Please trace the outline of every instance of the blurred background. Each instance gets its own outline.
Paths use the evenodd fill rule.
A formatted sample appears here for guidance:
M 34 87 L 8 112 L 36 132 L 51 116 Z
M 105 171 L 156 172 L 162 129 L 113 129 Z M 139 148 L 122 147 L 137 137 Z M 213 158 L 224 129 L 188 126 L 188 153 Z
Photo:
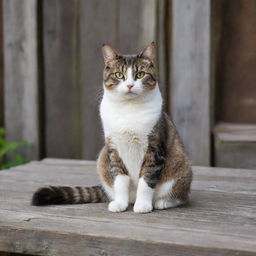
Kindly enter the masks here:
M 64 0 L 0 0 L 0 126 L 4 128 L 5 134 L 0 145 L 0 161 L 5 161 L 3 149 L 10 142 L 26 141 L 30 145 L 12 146 L 28 160 L 48 158 L 96 159 L 103 142 L 103 134 L 99 119 L 98 108 L 102 91 L 102 75 L 103 63 L 100 46 L 104 43 L 110 44 L 122 53 L 137 53 L 150 42 L 156 41 L 158 49 L 157 63 L 159 70 L 159 81 L 165 104 L 164 108 L 174 119 L 193 164 L 198 165 L 243 168 L 256 168 L 256 0 L 251 0 Z

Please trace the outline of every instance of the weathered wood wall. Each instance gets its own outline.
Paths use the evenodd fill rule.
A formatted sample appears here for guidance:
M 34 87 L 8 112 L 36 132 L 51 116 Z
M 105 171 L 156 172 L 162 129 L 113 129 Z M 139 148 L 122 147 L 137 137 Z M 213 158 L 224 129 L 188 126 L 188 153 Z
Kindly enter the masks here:
M 211 0 L 139 0 L 46 0 L 42 1 L 30 0 L 19 1 L 15 0 L 4 0 L 4 39 L 5 89 L 5 123 L 9 140 L 28 140 L 35 146 L 24 152 L 30 160 L 42 157 L 54 157 L 95 159 L 103 141 L 103 135 L 98 114 L 98 106 L 102 91 L 102 73 L 103 63 L 101 55 L 101 43 L 108 43 L 119 49 L 121 53 L 132 53 L 140 51 L 145 45 L 154 40 L 158 45 L 158 60 L 160 85 L 167 112 L 172 115 L 184 142 L 186 149 L 194 164 L 209 165 L 211 160 L 210 134 L 211 130 L 211 68 L 210 64 L 211 54 L 211 40 L 213 36 L 211 32 Z
M 220 49 L 218 55 L 217 64 L 218 68 L 216 76 L 216 120 L 221 121 L 235 123 L 256 124 L 256 46 L 256 1 L 246 0 L 238 0 L 236 1 L 222 1 L 222 13 L 221 17 L 222 21 L 222 31 L 220 35 Z
M 27 158 L 32 159 L 38 158 L 40 149 L 39 140 L 39 130 L 38 85 L 38 73 L 37 42 L 38 38 L 37 33 L 37 0 L 31 0 L 17 1 L 13 0 L 3 0 L 3 18 L 4 22 L 3 26 L 4 36 L 4 82 L 5 86 L 4 91 L 4 104 L 5 124 L 7 139 L 12 140 L 25 140 L 33 145 L 25 148 L 22 151 Z
M 256 1 L 244 0 L 230 1 L 218 0 L 218 5 L 219 17 L 218 22 L 219 29 L 218 38 L 214 37 L 218 40 L 218 48 L 215 55 L 216 59 L 216 68 L 214 72 L 215 78 L 215 104 L 216 108 L 215 121 L 217 124 L 214 130 L 214 162 L 215 166 L 226 167 L 247 168 L 256 169 L 256 162 L 255 158 L 256 152 L 256 141 L 255 137 L 256 131 L 256 71 L 256 15 Z
M 3 47 L 3 18 L 2 11 L 3 5 L 1 0 L 0 2 L 0 126 L 3 126 L 4 120 L 4 112 L 3 108 L 4 102 L 3 103 L 4 97 L 4 90 L 3 92 L 4 87 L 3 80 Z
M 173 114 L 173 118 L 184 142 L 186 149 L 194 164 L 210 165 L 210 68 L 210 56 L 211 48 L 210 42 L 211 37 L 210 22 L 211 17 L 210 0 L 173 0 L 173 43 L 171 63 L 172 75 L 171 111 Z
M 80 107 L 80 93 L 78 67 L 78 11 L 79 13 L 78 1 L 74 0 L 48 0 L 43 1 L 42 12 L 43 24 L 42 28 L 43 50 L 44 60 L 43 58 L 44 74 L 44 107 L 45 111 L 44 115 L 45 135 L 45 155 L 56 157 L 59 156 L 65 158 L 81 158 L 81 151 L 80 153 L 81 146 Z
M 45 0 L 43 4 L 43 29 L 44 81 L 45 100 L 44 98 L 45 114 L 44 118 L 45 126 L 45 156 L 74 158 L 95 159 L 103 143 L 103 135 L 98 113 L 98 106 L 102 91 L 102 75 L 103 63 L 101 53 L 101 44 L 106 43 L 110 44 L 126 54 L 141 50 L 145 45 L 155 39 L 156 13 L 156 4 L 155 0 L 139 1 L 135 0 L 129 1 L 106 1 L 99 0 L 89 1 Z

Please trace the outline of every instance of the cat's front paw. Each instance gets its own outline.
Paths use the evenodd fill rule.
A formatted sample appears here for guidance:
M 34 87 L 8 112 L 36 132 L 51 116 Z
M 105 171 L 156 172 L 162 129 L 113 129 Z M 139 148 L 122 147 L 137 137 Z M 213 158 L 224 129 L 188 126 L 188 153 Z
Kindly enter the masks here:
M 128 206 L 128 204 L 123 202 L 117 201 L 113 201 L 109 203 L 108 207 L 109 211 L 114 212 L 121 212 L 126 210 Z
M 133 211 L 137 213 L 147 213 L 152 211 L 153 207 L 151 202 L 143 201 L 136 201 L 134 205 Z

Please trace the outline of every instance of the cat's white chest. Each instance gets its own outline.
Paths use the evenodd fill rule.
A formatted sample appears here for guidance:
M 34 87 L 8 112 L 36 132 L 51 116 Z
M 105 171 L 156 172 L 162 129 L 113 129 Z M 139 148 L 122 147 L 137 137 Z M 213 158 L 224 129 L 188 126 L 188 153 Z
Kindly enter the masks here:
M 157 120 L 152 120 L 151 121 L 152 117 L 146 115 L 146 110 L 139 109 L 135 110 L 133 106 L 126 106 L 112 107 L 108 103 L 108 106 L 104 109 L 102 118 L 103 122 L 105 137 L 109 139 L 111 143 L 111 147 L 116 149 L 125 166 L 134 185 L 136 186 L 139 176 L 140 171 L 144 158 L 148 145 L 148 135 L 152 129 L 154 125 Z
M 130 184 L 129 201 L 134 204 L 136 198 L 136 194 L 140 171 L 148 145 L 146 137 L 142 136 L 141 137 L 134 133 L 130 132 L 126 132 L 119 134 L 113 134 L 111 140 L 114 146 L 117 150 L 129 174 L 131 180 Z
M 116 149 L 126 168 L 132 181 L 131 184 L 131 189 L 136 191 L 133 187 L 137 187 L 140 172 L 144 157 L 148 147 L 148 136 L 157 122 L 161 114 L 161 110 L 162 102 L 160 92 L 158 93 L 154 99 L 142 104 L 135 104 L 124 102 L 112 102 L 105 94 L 100 107 L 100 112 L 104 130 L 105 137 L 110 141 L 112 147 Z
M 111 141 L 113 145 L 117 150 L 121 159 L 126 167 L 133 184 L 136 188 L 138 182 L 139 176 L 139 175 L 144 158 L 148 145 L 147 136 L 139 134 L 137 134 L 131 131 L 127 131 L 127 132 L 118 133 L 113 133 L 111 137 Z

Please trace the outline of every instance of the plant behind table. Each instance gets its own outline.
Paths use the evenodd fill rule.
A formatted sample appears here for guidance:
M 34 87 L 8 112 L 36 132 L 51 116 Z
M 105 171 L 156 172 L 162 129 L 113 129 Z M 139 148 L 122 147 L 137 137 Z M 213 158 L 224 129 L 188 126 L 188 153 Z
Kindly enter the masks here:
M 5 139 L 5 133 L 4 128 L 0 127 L 0 170 L 5 169 L 22 164 L 26 163 L 27 161 L 25 157 L 20 153 L 16 150 L 19 149 L 20 147 L 29 146 L 30 146 L 30 144 L 26 142 L 22 141 L 18 142 L 8 141 Z

